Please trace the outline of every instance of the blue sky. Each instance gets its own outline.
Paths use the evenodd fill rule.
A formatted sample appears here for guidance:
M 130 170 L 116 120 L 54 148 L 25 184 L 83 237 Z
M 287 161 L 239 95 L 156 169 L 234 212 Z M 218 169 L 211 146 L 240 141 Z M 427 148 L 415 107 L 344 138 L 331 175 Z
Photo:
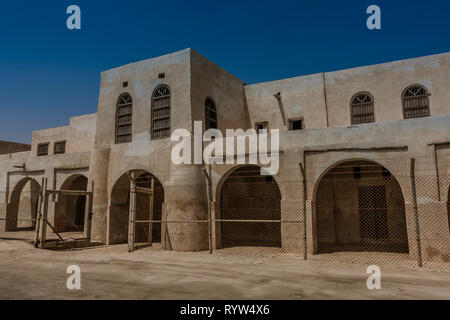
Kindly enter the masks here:
M 246 82 L 253 83 L 340 69 L 450 51 L 450 2 L 433 0 L 423 1 L 337 0 L 293 1 L 208 0 L 172 1 L 117 0 L 27 1 L 2 1 L 0 25 L 0 92 L 1 96 L 0 139 L 30 143 L 32 130 L 67 125 L 70 116 L 96 112 L 98 96 L 100 72 L 121 65 L 191 47 Z M 82 13 L 82 31 L 69 31 L 66 27 L 66 8 L 72 4 L 80 5 Z M 372 4 L 380 5 L 382 12 L 382 30 L 369 31 L 366 27 L 366 8 Z

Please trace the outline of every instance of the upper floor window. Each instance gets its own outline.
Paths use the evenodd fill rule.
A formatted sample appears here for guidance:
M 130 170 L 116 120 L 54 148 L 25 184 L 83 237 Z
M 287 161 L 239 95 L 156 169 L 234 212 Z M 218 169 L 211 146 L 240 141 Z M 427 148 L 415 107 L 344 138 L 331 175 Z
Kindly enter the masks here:
M 49 145 L 49 143 L 39 143 L 37 147 L 37 156 L 44 156 L 48 155 Z
M 428 90 L 424 87 L 420 85 L 412 85 L 404 90 L 402 96 L 403 106 L 403 110 L 404 118 L 406 119 L 430 116 L 429 99 L 429 94 Z
M 259 133 L 264 130 L 266 130 L 267 133 L 269 129 L 269 123 L 266 121 L 263 122 L 259 122 L 255 124 L 255 126 L 257 133 Z
M 303 130 L 304 128 L 303 118 L 298 118 L 294 119 L 290 119 L 288 120 L 289 126 L 289 130 L 293 131 L 298 130 Z
M 352 98 L 351 103 L 351 124 L 354 125 L 366 123 L 370 123 L 375 121 L 374 116 L 374 99 L 370 94 L 366 93 L 358 93 Z
M 132 141 L 132 98 L 128 93 L 124 93 L 119 97 L 117 105 L 116 114 L 116 144 L 124 143 L 128 143 Z
M 152 96 L 152 139 L 160 139 L 170 137 L 171 131 L 171 95 L 169 87 L 165 85 L 162 85 L 156 88 Z
M 64 154 L 66 149 L 66 141 L 59 141 L 54 143 L 54 154 Z
M 210 128 L 217 129 L 217 114 L 216 107 L 214 102 L 211 98 L 207 98 L 205 101 L 205 130 L 212 129 Z

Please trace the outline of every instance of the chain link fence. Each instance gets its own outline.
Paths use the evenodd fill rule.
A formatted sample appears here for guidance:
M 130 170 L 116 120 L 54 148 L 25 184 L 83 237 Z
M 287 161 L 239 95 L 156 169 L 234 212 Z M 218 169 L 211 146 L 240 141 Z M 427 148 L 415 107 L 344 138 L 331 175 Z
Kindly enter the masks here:
M 109 211 L 109 244 L 128 243 L 131 251 L 150 247 L 156 250 L 191 251 L 206 251 L 218 255 L 234 255 L 300 259 L 324 262 L 397 265 L 450 271 L 449 184 L 444 166 L 440 176 L 433 170 L 434 162 L 426 163 L 422 158 L 417 170 L 407 159 L 389 159 L 398 163 L 392 172 L 375 162 L 358 160 L 346 161 L 327 170 L 328 162 L 307 162 L 308 167 L 282 171 L 275 177 L 262 175 L 259 166 L 244 166 L 234 171 L 221 181 L 214 191 L 210 172 L 205 169 L 205 177 L 194 184 L 187 183 L 183 176 L 163 185 L 156 177 L 144 172 L 137 172 L 133 185 L 130 175 L 119 179 L 112 190 Z M 80 217 L 73 216 L 63 224 L 50 215 L 47 220 L 45 241 L 66 242 L 72 239 L 76 242 L 88 238 L 89 208 L 81 206 L 80 201 L 89 206 L 88 194 L 63 194 L 49 190 L 48 212 L 60 212 L 58 206 L 65 202 L 63 213 L 74 209 L 83 212 Z M 39 212 L 39 200 L 33 194 L 23 202 L 30 203 L 29 219 L 20 214 L 5 224 L 10 226 L 8 233 L 2 226 L 0 236 L 34 240 Z M 9 202 L 8 213 L 15 210 Z

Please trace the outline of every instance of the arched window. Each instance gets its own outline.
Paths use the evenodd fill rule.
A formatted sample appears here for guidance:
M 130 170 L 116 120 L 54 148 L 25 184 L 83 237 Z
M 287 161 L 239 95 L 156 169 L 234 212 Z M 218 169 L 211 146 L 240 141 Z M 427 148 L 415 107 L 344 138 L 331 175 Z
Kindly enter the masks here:
M 420 85 L 412 85 L 404 90 L 403 95 L 402 93 L 403 109 L 404 119 L 406 119 L 430 116 L 429 101 L 429 94 L 428 90 L 424 87 Z
M 214 102 L 211 98 L 207 98 L 205 101 L 205 130 L 207 130 L 211 128 L 216 129 L 217 129 L 217 114 L 216 107 Z
M 124 143 L 128 143 L 132 141 L 132 98 L 128 93 L 124 93 L 119 97 L 116 110 L 116 144 Z
M 374 116 L 374 99 L 370 94 L 366 93 L 359 93 L 352 97 L 351 104 L 351 121 L 352 125 L 354 125 L 366 123 L 370 123 L 375 121 Z
M 169 87 L 165 85 L 161 85 L 156 88 L 152 96 L 152 139 L 160 139 L 170 137 L 171 131 L 171 123 L 170 119 L 171 115 L 171 100 L 170 91 Z

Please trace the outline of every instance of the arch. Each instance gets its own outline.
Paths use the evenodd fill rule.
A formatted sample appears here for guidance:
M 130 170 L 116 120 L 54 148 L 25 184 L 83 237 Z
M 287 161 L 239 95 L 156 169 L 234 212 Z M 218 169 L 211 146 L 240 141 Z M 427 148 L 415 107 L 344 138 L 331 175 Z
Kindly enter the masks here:
M 37 212 L 38 200 L 41 185 L 35 179 L 28 177 L 26 177 L 18 182 L 14 188 L 11 194 L 10 200 L 7 206 L 6 225 L 6 231 L 33 230 L 35 229 Z
M 64 232 L 75 231 L 80 232 L 84 231 L 85 224 L 86 204 L 86 195 L 79 196 L 60 194 L 55 207 L 55 215 L 54 226 L 57 232 Z M 88 178 L 80 174 L 74 174 L 67 178 L 61 186 L 61 190 L 68 190 L 87 191 L 88 182 Z
M 338 162 L 325 171 L 316 183 L 313 198 L 314 207 L 313 226 L 314 253 L 323 253 L 349 251 L 390 252 L 401 253 L 409 253 L 406 220 L 405 200 L 399 183 L 389 170 L 374 161 L 352 159 Z
M 152 139 L 161 139 L 170 137 L 171 131 L 171 95 L 170 88 L 166 85 L 163 84 L 156 87 L 152 95 L 152 126 L 151 130 L 152 134 Z
M 374 100 L 373 95 L 368 92 L 359 92 L 352 97 L 350 102 L 351 124 L 354 125 L 366 123 L 370 123 L 375 122 L 374 109 Z
M 127 143 L 132 142 L 132 113 L 133 101 L 131 95 L 128 93 L 124 93 L 119 96 L 118 101 L 116 107 L 116 119 L 115 142 L 116 144 Z
M 128 239 L 129 216 L 130 194 L 130 174 L 133 173 L 138 186 L 146 188 L 150 188 L 151 179 L 154 179 L 154 190 L 153 217 L 150 217 L 149 196 L 145 194 L 138 193 L 136 196 L 136 220 L 154 220 L 161 221 L 162 217 L 162 208 L 164 201 L 164 189 L 159 179 L 147 171 L 139 170 L 131 170 L 121 176 L 116 182 L 112 188 L 109 214 L 109 244 L 127 243 Z M 162 234 L 161 227 L 161 223 L 155 223 L 149 224 L 136 224 L 136 233 L 135 238 L 137 243 L 161 243 L 161 238 Z
M 205 100 L 205 130 L 212 129 L 216 129 L 218 128 L 217 117 L 217 112 L 216 105 L 213 99 L 209 97 L 208 96 Z
M 218 215 L 222 221 L 216 226 L 217 235 L 216 233 L 217 246 L 222 248 L 243 246 L 250 247 L 281 247 L 281 194 L 279 186 L 274 177 L 270 176 L 261 175 L 261 167 L 254 165 L 243 165 L 234 168 L 224 175 L 222 181 L 217 185 Z M 272 222 L 252 222 L 248 220 L 274 220 Z M 234 220 L 247 220 L 247 222 L 239 222 Z M 224 220 L 232 220 L 234 221 L 223 221 Z
M 402 93 L 402 99 L 403 111 L 404 119 L 417 118 L 422 117 L 426 117 L 430 116 L 430 109 L 429 98 L 430 94 L 427 88 L 420 84 L 413 84 L 404 89 Z

